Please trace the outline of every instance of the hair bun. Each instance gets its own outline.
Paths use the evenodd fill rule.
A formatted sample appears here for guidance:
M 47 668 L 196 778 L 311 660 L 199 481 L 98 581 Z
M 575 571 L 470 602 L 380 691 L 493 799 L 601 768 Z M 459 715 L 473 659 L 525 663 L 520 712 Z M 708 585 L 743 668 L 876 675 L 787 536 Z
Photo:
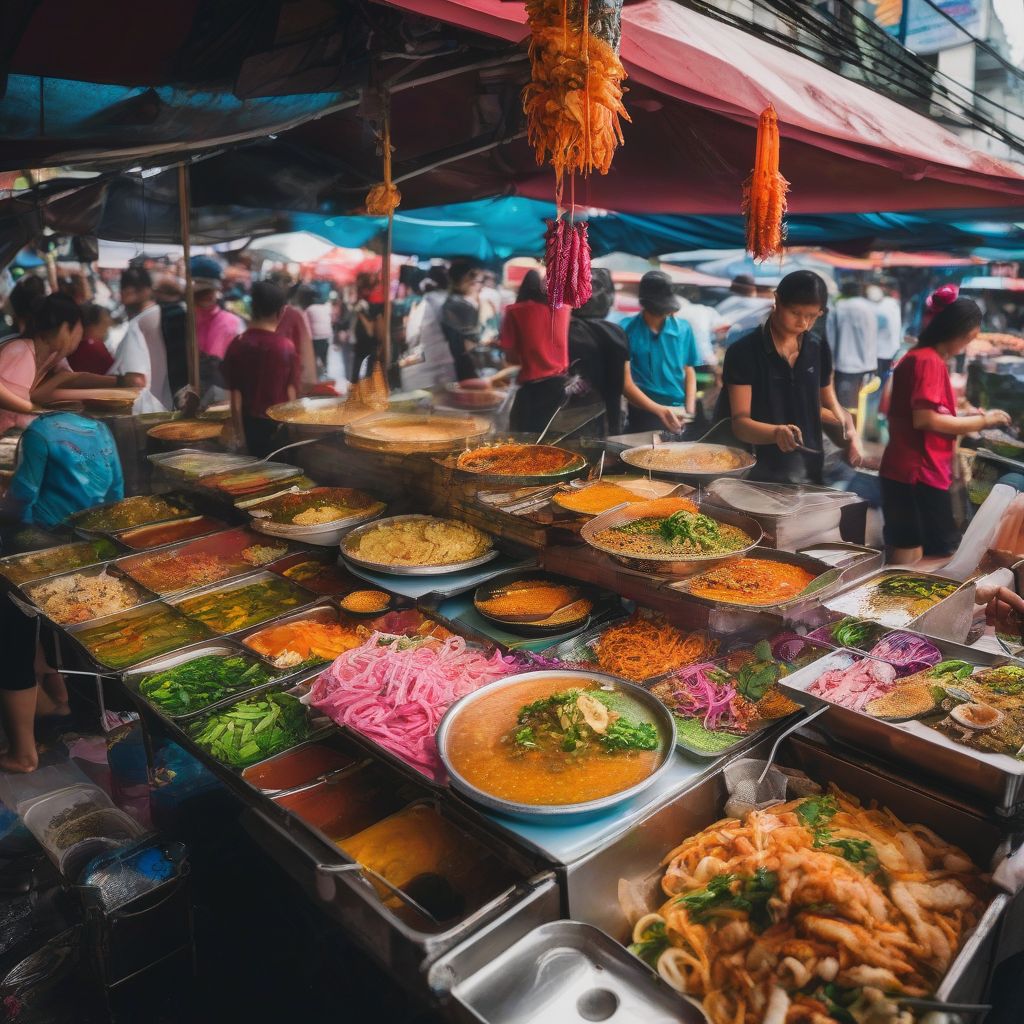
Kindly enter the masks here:
M 947 284 L 940 287 L 933 292 L 926 301 L 926 309 L 932 313 L 936 313 L 950 305 L 958 299 L 959 295 L 959 285 L 955 284 Z

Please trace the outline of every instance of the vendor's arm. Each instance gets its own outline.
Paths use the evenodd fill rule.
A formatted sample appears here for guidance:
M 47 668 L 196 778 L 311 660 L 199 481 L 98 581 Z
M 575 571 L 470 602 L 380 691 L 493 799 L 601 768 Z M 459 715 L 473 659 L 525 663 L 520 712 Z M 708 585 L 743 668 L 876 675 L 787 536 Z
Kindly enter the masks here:
M 743 384 L 729 384 L 729 393 L 732 430 L 737 439 L 748 444 L 761 445 L 775 444 L 782 451 L 788 453 L 796 450 L 798 445 L 803 445 L 802 433 L 797 425 L 789 424 L 777 425 L 756 420 L 751 416 L 752 394 L 752 386 Z
M 822 429 L 834 444 L 844 451 L 847 462 L 852 466 L 859 466 L 864 461 L 864 453 L 854 419 L 848 410 L 842 407 L 835 393 L 834 386 L 830 381 L 828 386 L 820 390 L 820 398 Z
M 678 417 L 670 407 L 664 406 L 654 401 L 641 391 L 634 381 L 631 372 L 630 364 L 626 362 L 624 369 L 623 393 L 630 405 L 653 414 L 659 418 L 666 429 L 673 433 L 677 433 L 681 429 L 682 425 Z
M 685 393 L 685 408 L 687 413 L 691 416 L 695 415 L 696 403 L 696 372 L 694 366 L 688 365 L 685 369 L 684 381 Z
M 0 409 L 10 412 L 22 414 L 29 414 L 33 413 L 34 409 L 33 403 L 29 400 L 23 399 L 1 383 L 0 384 Z
M 954 436 L 962 436 L 985 429 L 1006 426 L 1011 422 L 1009 415 L 1001 410 L 991 410 L 967 416 L 958 416 L 940 412 L 933 408 L 914 408 L 912 414 L 914 429 L 933 431 L 937 433 Z

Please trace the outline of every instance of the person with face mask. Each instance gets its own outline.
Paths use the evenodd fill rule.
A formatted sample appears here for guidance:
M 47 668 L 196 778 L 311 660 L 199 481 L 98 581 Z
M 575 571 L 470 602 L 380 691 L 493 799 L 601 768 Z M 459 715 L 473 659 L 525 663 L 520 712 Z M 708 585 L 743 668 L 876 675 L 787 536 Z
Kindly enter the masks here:
M 748 478 L 785 483 L 821 483 L 824 468 L 823 433 L 827 430 L 844 450 L 849 464 L 858 466 L 863 456 L 851 416 L 841 408 L 834 392 L 832 355 L 826 343 L 810 330 L 827 309 L 827 286 L 822 278 L 810 271 L 798 271 L 785 276 L 776 289 L 774 307 L 764 324 L 749 332 L 727 349 L 723 367 L 723 386 L 714 419 L 730 418 L 736 439 L 754 446 L 758 461 Z

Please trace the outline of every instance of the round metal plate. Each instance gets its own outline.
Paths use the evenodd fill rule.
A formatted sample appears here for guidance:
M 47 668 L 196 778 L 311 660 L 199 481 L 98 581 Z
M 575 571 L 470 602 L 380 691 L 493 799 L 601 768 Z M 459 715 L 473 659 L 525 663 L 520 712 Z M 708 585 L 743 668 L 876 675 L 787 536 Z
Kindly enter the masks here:
M 668 442 L 654 446 L 655 450 L 684 453 L 693 453 L 696 449 L 728 452 L 740 459 L 741 463 L 732 469 L 696 470 L 680 470 L 650 467 L 643 464 L 644 454 L 652 451 L 652 446 L 646 445 L 628 449 L 620 453 L 619 458 L 628 465 L 654 474 L 676 478 L 701 480 L 744 475 L 750 471 L 756 463 L 756 456 L 739 448 L 702 442 Z

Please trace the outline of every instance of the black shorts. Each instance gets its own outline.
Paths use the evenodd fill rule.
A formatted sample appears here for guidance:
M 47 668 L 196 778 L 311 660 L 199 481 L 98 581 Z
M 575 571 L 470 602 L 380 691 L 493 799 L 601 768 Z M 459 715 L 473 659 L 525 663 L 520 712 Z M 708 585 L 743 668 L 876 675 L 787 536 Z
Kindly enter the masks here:
M 3 637 L 4 664 L 0 676 L 0 689 L 10 691 L 31 689 L 36 685 L 35 666 L 36 640 L 36 620 L 27 616 L 16 607 L 6 594 L 0 593 L 0 633 Z
M 887 545 L 899 548 L 922 547 L 926 556 L 952 555 L 959 545 L 961 534 L 954 520 L 951 496 L 948 490 L 941 490 L 922 483 L 909 484 L 881 477 L 884 518 L 884 538 Z

